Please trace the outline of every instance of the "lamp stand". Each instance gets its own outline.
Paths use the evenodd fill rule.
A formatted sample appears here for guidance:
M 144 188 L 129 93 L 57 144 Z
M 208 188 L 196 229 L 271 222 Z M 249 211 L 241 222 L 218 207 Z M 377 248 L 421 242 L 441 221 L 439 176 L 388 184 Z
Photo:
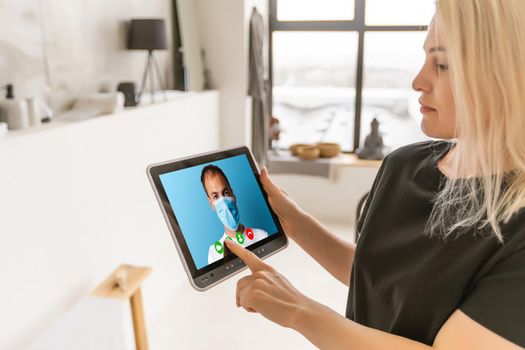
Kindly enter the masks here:
M 159 85 L 163 92 L 165 102 L 167 100 L 166 95 L 166 87 L 163 80 L 157 61 L 153 54 L 153 50 L 148 50 L 148 55 L 145 68 L 143 75 L 140 91 L 140 100 L 145 89 L 146 81 L 149 75 L 150 84 L 150 88 L 151 102 L 154 103 L 155 101 L 155 87 L 154 89 L 155 81 L 155 70 L 158 77 Z

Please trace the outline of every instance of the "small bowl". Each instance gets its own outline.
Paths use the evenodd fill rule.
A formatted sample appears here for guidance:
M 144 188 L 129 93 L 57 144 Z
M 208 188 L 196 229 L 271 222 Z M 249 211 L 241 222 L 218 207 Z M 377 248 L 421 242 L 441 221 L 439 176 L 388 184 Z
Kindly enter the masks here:
M 319 144 L 314 145 L 320 149 L 320 157 L 326 158 L 330 158 L 335 157 L 341 153 L 341 148 L 340 144 L 336 143 L 317 143 Z
M 290 151 L 293 156 L 299 156 L 298 151 L 298 149 L 299 147 L 310 146 L 309 144 L 304 144 L 298 143 L 296 144 L 292 144 L 289 148 Z
M 302 146 L 297 148 L 299 149 L 297 150 L 299 158 L 303 160 L 312 160 L 317 159 L 320 157 L 321 151 L 318 147 L 312 146 Z

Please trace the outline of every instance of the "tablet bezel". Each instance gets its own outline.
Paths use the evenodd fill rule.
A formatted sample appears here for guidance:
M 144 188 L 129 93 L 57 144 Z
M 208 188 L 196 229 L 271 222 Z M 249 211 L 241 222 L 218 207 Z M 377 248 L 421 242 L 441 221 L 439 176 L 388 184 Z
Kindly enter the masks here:
M 245 155 L 273 219 L 278 232 L 254 243 L 246 248 L 253 252 L 261 258 L 265 258 L 285 248 L 289 243 L 277 216 L 269 204 L 267 195 L 260 181 L 258 168 L 249 149 L 245 146 L 241 146 L 167 161 L 150 165 L 147 169 L 147 174 L 168 227 L 191 284 L 197 291 L 203 291 L 217 284 L 227 278 L 245 269 L 245 264 L 234 255 L 227 256 L 200 269 L 197 269 L 179 224 L 160 179 L 160 175 L 240 155 Z

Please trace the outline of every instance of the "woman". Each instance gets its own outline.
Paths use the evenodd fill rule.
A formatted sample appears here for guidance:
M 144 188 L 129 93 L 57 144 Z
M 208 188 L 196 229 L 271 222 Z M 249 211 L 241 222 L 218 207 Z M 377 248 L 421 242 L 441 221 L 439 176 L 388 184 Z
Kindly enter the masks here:
M 270 180 L 264 168 L 261 173 L 261 179 L 274 209 L 288 235 L 335 277 L 350 287 L 346 318 L 301 294 L 277 271 L 234 243 L 228 246 L 252 269 L 252 274 L 239 280 L 237 288 L 237 305 L 258 313 L 283 326 L 296 329 L 318 347 L 326 349 L 490 349 L 509 350 L 525 348 L 525 181 L 525 0 L 437 0 L 437 10 L 424 45 L 426 60 L 412 87 L 421 93 L 422 129 L 428 136 L 443 140 L 425 142 L 403 147 L 390 154 L 383 162 L 357 225 L 360 234 L 357 246 L 340 239 L 303 211 Z

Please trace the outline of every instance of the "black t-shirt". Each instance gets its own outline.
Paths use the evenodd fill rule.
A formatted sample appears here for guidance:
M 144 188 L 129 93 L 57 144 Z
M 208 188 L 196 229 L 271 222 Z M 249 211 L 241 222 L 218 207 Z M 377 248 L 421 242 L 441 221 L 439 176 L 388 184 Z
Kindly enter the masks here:
M 437 162 L 450 148 L 452 144 L 446 141 L 427 141 L 403 147 L 393 152 L 383 161 L 357 224 L 359 235 L 352 270 L 346 317 L 363 325 L 432 345 L 439 330 L 453 312 L 458 308 L 473 320 L 517 345 L 525 347 L 525 210 L 520 210 L 501 228 L 506 238 L 504 244 L 499 243 L 496 238 L 471 232 L 450 236 L 445 240 L 439 236 L 429 236 L 423 232 L 432 208 L 432 199 L 441 187 L 445 177 L 437 167 Z

